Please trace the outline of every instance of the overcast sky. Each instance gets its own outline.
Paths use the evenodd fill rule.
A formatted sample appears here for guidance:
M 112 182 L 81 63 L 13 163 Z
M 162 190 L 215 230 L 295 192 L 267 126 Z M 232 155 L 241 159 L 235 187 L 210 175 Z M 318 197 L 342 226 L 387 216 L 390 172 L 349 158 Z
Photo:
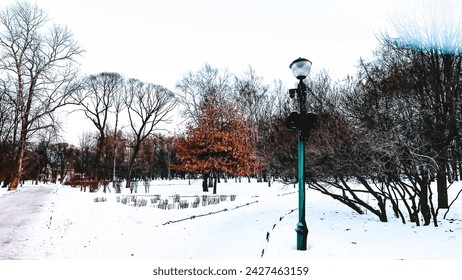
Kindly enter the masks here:
M 279 78 L 289 87 L 297 83 L 288 66 L 295 58 L 302 57 L 312 60 L 312 74 L 325 68 L 335 80 L 354 73 L 359 57 L 369 57 L 378 43 L 375 35 L 386 27 L 393 0 L 199 0 L 35 0 L 39 7 L 46 11 L 54 22 L 68 26 L 86 52 L 81 60 L 83 74 L 97 74 L 104 71 L 120 73 L 127 77 L 162 85 L 172 90 L 185 73 L 198 70 L 207 63 L 217 68 L 226 69 L 235 74 L 241 74 L 251 65 L 258 75 L 263 77 L 268 84 Z M 2 9 L 14 0 L 1 0 L 0 5 Z M 71 124 L 74 131 L 80 130 Z
M 118 72 L 128 77 L 163 85 L 173 90 L 176 82 L 188 71 L 196 71 L 207 63 L 217 68 L 228 69 L 233 73 L 240 74 L 250 65 L 269 83 L 276 79 L 295 83 L 288 65 L 299 56 L 310 59 L 313 63 L 313 72 L 325 68 L 335 79 L 354 73 L 358 58 L 369 56 L 377 44 L 375 33 L 380 32 L 386 24 L 387 13 L 393 1 L 373 0 L 187 0 L 35 0 L 37 4 L 47 12 L 53 21 L 68 26 L 86 52 L 82 60 L 82 70 L 89 75 L 107 71 Z M 14 0 L 1 0 L 2 7 Z

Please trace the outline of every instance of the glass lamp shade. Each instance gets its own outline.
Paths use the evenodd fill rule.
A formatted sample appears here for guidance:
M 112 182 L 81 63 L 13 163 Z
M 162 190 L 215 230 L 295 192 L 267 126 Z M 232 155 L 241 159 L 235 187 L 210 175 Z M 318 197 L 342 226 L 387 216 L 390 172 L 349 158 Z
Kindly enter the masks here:
M 311 69 L 312 62 L 307 59 L 303 58 L 298 58 L 291 63 L 289 67 L 291 68 L 293 73 L 296 78 L 302 80 L 306 78 L 309 74 Z

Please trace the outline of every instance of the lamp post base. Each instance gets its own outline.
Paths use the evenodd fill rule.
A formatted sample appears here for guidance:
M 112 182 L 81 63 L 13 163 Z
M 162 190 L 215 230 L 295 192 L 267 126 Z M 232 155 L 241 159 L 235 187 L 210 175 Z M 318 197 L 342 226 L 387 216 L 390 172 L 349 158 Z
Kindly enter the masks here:
M 303 251 L 307 250 L 307 241 L 308 229 L 305 223 L 303 223 L 299 222 L 298 224 L 297 222 L 297 227 L 295 230 L 297 233 L 297 250 L 301 250 Z

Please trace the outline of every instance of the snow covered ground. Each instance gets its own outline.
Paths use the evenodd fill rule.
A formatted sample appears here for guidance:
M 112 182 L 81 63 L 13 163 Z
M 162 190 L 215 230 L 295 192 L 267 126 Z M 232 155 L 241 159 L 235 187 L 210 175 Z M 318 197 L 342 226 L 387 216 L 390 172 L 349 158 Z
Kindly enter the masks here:
M 462 197 L 453 204 L 445 220 L 441 218 L 445 211 L 441 211 L 439 226 L 417 227 L 412 223 L 403 224 L 389 213 L 389 223 L 382 223 L 372 214 L 359 215 L 347 207 L 312 190 L 307 190 L 306 218 L 309 230 L 307 251 L 297 251 L 295 227 L 298 220 L 298 196 L 295 187 L 276 183 L 270 188 L 264 183 L 229 182 L 218 184 L 218 198 L 209 193 L 204 198 L 199 181 L 174 181 L 152 181 L 148 195 L 140 183 L 135 199 L 126 188 L 122 194 L 81 192 L 79 188 L 57 185 L 38 185 L 26 184 L 17 192 L 25 192 L 38 189 L 54 189 L 41 203 L 41 211 L 34 214 L 36 218 L 30 226 L 22 229 L 16 260 L 100 260 L 219 261 L 223 263 L 230 261 L 272 262 L 279 261 L 314 262 L 323 261 L 388 261 L 407 260 L 414 261 L 443 260 L 445 265 L 452 260 L 459 264 L 462 259 Z M 462 187 L 462 182 L 450 186 L 450 201 Z M 0 210 L 2 207 L 2 197 L 16 195 L 0 188 Z M 177 200 L 189 208 L 179 209 Z M 31 201 L 17 201 L 27 205 Z

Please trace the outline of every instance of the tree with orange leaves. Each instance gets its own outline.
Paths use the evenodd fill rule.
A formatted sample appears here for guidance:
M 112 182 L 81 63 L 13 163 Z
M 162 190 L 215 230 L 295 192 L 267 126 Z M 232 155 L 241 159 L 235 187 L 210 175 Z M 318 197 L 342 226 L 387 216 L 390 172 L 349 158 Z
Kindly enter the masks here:
M 249 176 L 256 173 L 259 167 L 251 141 L 251 128 L 249 122 L 239 115 L 233 106 L 221 104 L 217 107 L 215 102 L 214 106 L 210 104 L 202 107 L 201 112 L 201 116 L 198 123 L 189 125 L 184 136 L 177 139 L 175 146 L 179 163 L 175 164 L 175 169 L 181 171 L 197 172 L 203 174 L 203 190 L 208 192 L 208 186 L 207 182 L 209 178 L 213 177 L 213 194 L 216 194 L 217 181 L 219 174 L 229 174 L 235 176 Z

